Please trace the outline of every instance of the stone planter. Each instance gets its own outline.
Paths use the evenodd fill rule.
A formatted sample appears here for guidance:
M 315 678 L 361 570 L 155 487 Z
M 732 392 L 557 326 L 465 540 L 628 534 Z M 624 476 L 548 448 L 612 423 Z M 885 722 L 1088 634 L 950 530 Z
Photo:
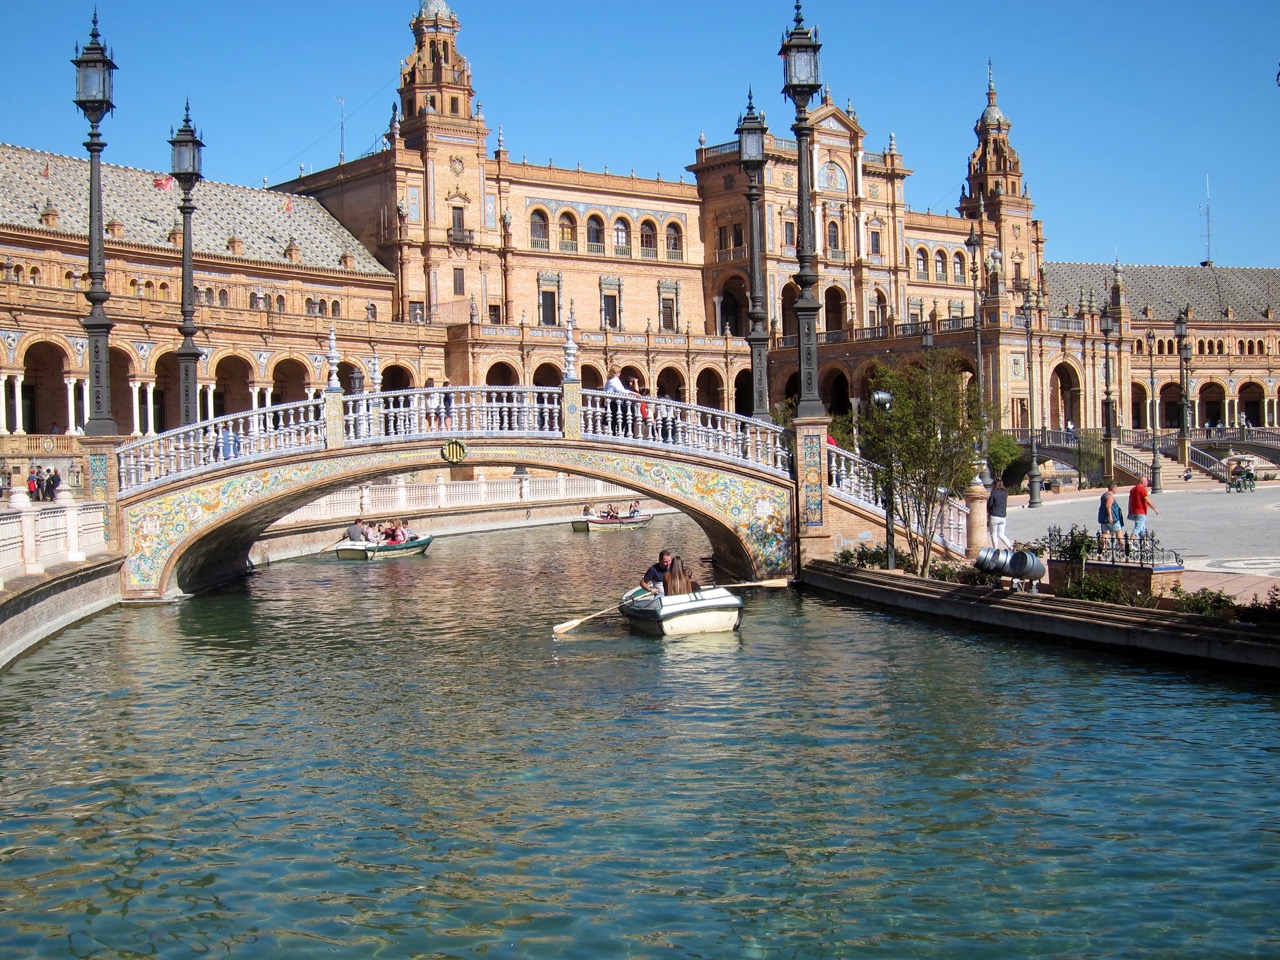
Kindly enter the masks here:
M 1170 594 L 1175 586 L 1181 587 L 1184 566 L 1171 564 L 1151 566 L 1099 561 L 1086 561 L 1083 572 L 1095 575 L 1119 576 L 1126 589 L 1146 596 Z M 1070 577 L 1079 577 L 1081 569 L 1079 561 L 1051 560 L 1047 562 L 1049 583 L 1055 593 Z

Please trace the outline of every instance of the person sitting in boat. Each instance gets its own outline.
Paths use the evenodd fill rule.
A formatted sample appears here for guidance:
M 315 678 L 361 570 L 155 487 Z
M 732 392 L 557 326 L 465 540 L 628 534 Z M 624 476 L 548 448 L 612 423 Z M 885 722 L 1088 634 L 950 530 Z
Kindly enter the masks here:
M 361 518 L 356 518 L 352 525 L 349 526 L 346 531 L 346 539 L 353 542 L 365 542 L 369 540 L 369 531 Z
M 694 582 L 683 562 L 681 557 L 676 556 L 671 559 L 669 568 L 664 576 L 663 596 L 674 596 L 691 593 L 698 589 L 698 584 Z
M 609 504 L 605 510 L 604 515 L 605 519 L 617 519 L 619 515 L 617 509 L 613 504 Z
M 669 550 L 660 550 L 657 561 L 644 574 L 641 581 L 641 587 L 651 593 L 661 596 L 664 592 L 664 579 L 672 563 L 672 556 Z
M 405 542 L 407 538 L 403 521 L 395 520 L 388 524 L 386 535 L 386 542 L 391 545 L 397 545 Z
M 638 500 L 632 502 L 630 507 L 628 516 L 632 518 L 640 516 L 640 501 Z
M 408 521 L 402 519 L 400 522 L 401 529 L 405 542 L 418 539 L 420 537 L 411 528 Z
M 583 517 L 592 518 L 596 516 L 595 512 L 590 504 L 586 504 L 583 508 L 582 515 Z

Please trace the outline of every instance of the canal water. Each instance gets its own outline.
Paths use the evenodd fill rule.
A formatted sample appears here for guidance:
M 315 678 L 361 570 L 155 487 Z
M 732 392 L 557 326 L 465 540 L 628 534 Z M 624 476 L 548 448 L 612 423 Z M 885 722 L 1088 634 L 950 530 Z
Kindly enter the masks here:
M 1259 683 L 1036 645 L 781 590 L 749 591 L 741 633 L 661 641 L 634 636 L 615 615 L 598 618 L 556 643 L 551 624 L 607 607 L 667 544 L 708 574 L 706 540 L 688 519 L 666 516 L 642 532 L 585 535 L 547 528 L 437 540 L 425 558 L 358 564 L 321 556 L 264 569 L 240 584 L 175 606 L 115 609 L 60 634 L 0 678 L 0 957 L 535 958 L 1227 958 L 1280 956 L 1280 694 Z

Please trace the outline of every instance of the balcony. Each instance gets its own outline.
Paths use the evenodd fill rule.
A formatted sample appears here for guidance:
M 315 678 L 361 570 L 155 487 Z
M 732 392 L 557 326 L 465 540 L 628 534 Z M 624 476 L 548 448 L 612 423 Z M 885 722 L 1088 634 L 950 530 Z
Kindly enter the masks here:
M 561 253 L 578 253 L 578 241 L 575 239 L 561 239 L 559 245 L 559 249 Z
M 632 258 L 632 249 L 630 245 L 615 244 L 614 251 L 614 255 L 618 257 Z
M 684 261 L 684 256 L 683 251 L 680 249 L 667 249 L 667 261 Z
M 586 245 L 586 254 L 602 256 L 606 254 L 606 245 L 601 242 L 594 242 L 588 241 Z
M 550 242 L 548 238 L 542 237 L 532 237 L 530 240 L 530 245 L 531 249 L 535 250 L 550 251 Z
M 452 246 L 473 246 L 475 241 L 474 238 L 474 230 L 457 227 L 451 227 L 449 231 L 449 241 Z
M 656 247 L 641 246 L 640 250 L 641 258 L 644 259 L 658 259 L 658 251 Z

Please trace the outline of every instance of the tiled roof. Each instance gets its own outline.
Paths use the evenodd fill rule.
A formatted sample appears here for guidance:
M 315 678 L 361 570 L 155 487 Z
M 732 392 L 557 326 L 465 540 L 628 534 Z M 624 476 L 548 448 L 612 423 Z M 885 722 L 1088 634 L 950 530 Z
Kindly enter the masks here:
M 1122 264 L 1121 268 L 1130 314 L 1139 319 L 1145 307 L 1151 307 L 1153 320 L 1173 321 L 1182 308 L 1191 305 L 1196 321 L 1212 322 L 1216 318 L 1226 319 L 1225 311 L 1231 309 L 1235 321 L 1266 321 L 1263 310 L 1280 308 L 1280 268 L 1252 268 L 1217 266 L 1159 266 Z M 1108 302 L 1115 271 L 1115 265 L 1059 262 L 1048 262 L 1043 265 L 1048 282 L 1050 315 L 1061 315 L 1065 306 L 1069 314 L 1074 314 L 1082 297 L 1087 304 L 1091 290 L 1097 307 Z
M 352 255 L 352 272 L 386 276 L 389 272 L 314 198 L 218 183 L 204 179 L 193 190 L 193 249 L 199 253 L 227 256 L 227 242 L 233 235 L 243 241 L 243 259 L 276 264 L 291 264 L 284 251 L 294 239 L 300 251 L 299 266 L 338 271 L 343 252 Z M 0 143 L 0 223 L 39 230 L 47 201 L 59 212 L 56 230 L 87 237 L 89 159 L 73 158 Z M 122 222 L 124 242 L 174 249 L 168 239 L 172 226 L 182 223 L 178 209 L 182 193 L 175 181 L 169 191 L 157 188 L 170 174 L 102 164 L 104 225 L 114 219 Z

